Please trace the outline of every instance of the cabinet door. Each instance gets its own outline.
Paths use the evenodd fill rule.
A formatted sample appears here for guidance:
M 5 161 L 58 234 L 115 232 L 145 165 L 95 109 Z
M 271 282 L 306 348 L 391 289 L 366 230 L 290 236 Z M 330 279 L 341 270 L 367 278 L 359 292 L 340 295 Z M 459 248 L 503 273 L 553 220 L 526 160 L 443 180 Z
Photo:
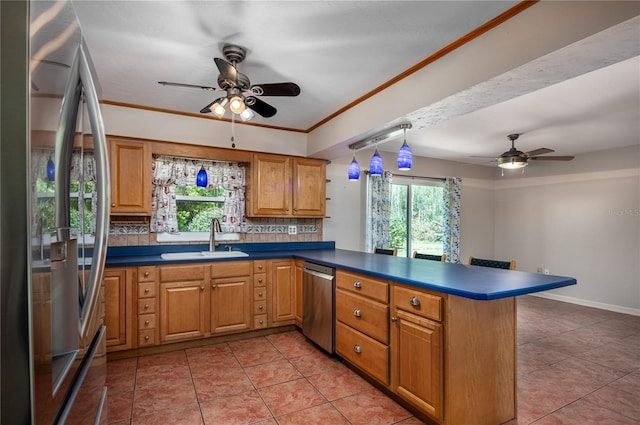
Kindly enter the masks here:
M 442 420 L 443 416 L 443 340 L 442 325 L 416 315 L 396 310 L 393 317 L 397 320 L 391 328 L 393 365 L 394 370 L 392 383 L 394 391 L 401 397 L 438 420 Z
M 276 326 L 289 324 L 293 324 L 295 320 L 295 267 L 292 260 L 283 260 L 281 261 L 272 261 L 271 266 L 270 293 L 268 296 L 272 306 L 271 325 Z
M 212 279 L 211 290 L 211 305 L 210 309 L 211 327 L 211 333 L 220 333 L 250 329 L 251 325 L 252 306 L 251 295 L 251 283 L 252 279 L 249 275 L 240 277 Z
M 111 214 L 151 215 L 151 147 L 147 142 L 116 139 L 109 139 L 110 157 L 111 185 Z
M 299 260 L 295 262 L 295 292 L 296 304 L 295 315 L 296 325 L 301 328 L 302 327 L 303 313 L 303 294 L 302 290 L 303 284 L 303 262 Z
M 134 283 L 135 269 L 125 268 L 106 268 L 104 274 L 103 282 L 104 290 L 104 306 L 105 310 L 104 323 L 106 327 L 106 341 L 108 352 L 133 348 L 133 342 L 135 338 L 134 332 L 136 319 L 134 315 Z
M 204 337 L 206 333 L 205 323 L 208 311 L 207 307 L 208 289 L 203 281 L 187 281 L 183 282 L 160 283 L 160 337 L 161 343 Z
M 290 158 L 285 156 L 255 154 L 251 165 L 252 169 L 250 211 L 252 216 L 286 216 L 291 215 L 290 208 L 291 189 L 290 184 L 291 179 L 290 172 Z
M 293 158 L 293 210 L 292 214 L 295 216 L 310 216 L 321 217 L 325 216 L 326 208 L 326 164 L 324 161 L 301 158 Z

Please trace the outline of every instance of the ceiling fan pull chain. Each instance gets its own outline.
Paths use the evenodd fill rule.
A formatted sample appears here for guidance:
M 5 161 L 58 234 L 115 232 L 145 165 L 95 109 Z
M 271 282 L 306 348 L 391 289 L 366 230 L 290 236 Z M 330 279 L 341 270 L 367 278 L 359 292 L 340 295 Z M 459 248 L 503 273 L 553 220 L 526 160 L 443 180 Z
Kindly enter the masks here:
M 232 149 L 236 147 L 235 143 L 235 139 L 234 135 L 235 129 L 234 122 L 235 124 L 234 114 L 232 114 L 232 122 L 231 120 L 232 126 L 231 144 Z

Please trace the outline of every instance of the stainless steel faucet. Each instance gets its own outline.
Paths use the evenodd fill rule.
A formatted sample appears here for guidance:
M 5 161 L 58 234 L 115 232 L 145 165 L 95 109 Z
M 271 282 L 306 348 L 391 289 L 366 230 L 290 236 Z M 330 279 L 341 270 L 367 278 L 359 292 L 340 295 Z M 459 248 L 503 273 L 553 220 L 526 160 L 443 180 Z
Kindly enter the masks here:
M 218 218 L 214 217 L 211 222 L 210 230 L 209 251 L 215 251 L 215 247 L 217 246 L 216 239 L 216 232 L 220 232 L 222 231 L 220 222 Z

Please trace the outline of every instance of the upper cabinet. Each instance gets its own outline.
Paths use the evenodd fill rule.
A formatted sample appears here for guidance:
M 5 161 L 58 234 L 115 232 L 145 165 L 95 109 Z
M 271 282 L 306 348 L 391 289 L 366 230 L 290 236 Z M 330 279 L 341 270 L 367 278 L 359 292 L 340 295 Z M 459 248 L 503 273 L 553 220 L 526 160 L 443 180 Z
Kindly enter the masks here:
M 117 138 L 109 138 L 110 165 L 111 179 L 111 206 L 110 213 L 114 215 L 130 215 L 151 216 L 151 159 L 151 146 L 148 142 Z
M 304 158 L 265 154 L 253 154 L 251 168 L 250 191 L 248 198 L 248 215 L 256 217 L 324 217 L 326 209 L 326 161 Z

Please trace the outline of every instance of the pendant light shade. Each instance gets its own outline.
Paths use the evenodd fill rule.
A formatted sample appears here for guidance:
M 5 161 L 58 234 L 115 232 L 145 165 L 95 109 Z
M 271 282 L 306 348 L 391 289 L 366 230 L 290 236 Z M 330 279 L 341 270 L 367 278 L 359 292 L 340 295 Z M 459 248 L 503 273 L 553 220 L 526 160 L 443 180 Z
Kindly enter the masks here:
M 207 187 L 208 181 L 208 176 L 203 166 L 201 166 L 201 168 L 197 174 L 196 179 L 196 185 L 199 187 Z
M 383 161 L 376 148 L 375 152 L 371 159 L 370 164 L 370 175 L 373 176 L 381 176 L 383 171 Z
M 53 182 L 55 178 L 55 167 L 54 163 L 50 157 L 47 163 L 46 168 L 47 177 L 48 181 Z
M 409 146 L 406 141 L 406 127 L 404 130 L 405 135 L 404 138 L 404 142 L 400 149 L 398 153 L 397 161 L 398 169 L 401 170 L 410 170 L 412 166 L 412 152 Z
M 359 180 L 360 172 L 360 168 L 358 163 L 355 157 L 355 151 L 353 157 L 352 161 L 349 166 L 348 171 L 348 177 L 350 181 L 357 181 Z

